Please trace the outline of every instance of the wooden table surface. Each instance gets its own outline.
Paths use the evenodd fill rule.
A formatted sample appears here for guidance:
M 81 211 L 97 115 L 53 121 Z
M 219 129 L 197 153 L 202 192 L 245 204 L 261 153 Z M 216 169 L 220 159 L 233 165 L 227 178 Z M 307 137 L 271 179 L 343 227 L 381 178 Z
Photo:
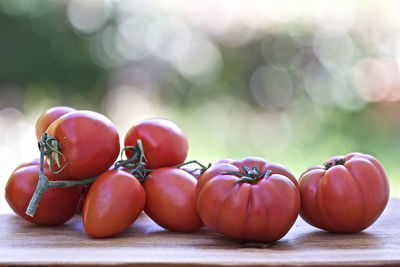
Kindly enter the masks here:
M 226 237 L 203 228 L 193 233 L 185 234 L 169 232 L 156 225 L 144 214 L 126 231 L 113 238 L 105 239 L 94 239 L 85 235 L 80 216 L 76 216 L 63 226 L 53 227 L 39 227 L 28 223 L 13 214 L 6 214 L 0 215 L 0 264 L 7 265 L 119 265 L 172 266 L 249 266 L 284 265 L 288 266 L 315 265 L 333 266 L 338 264 L 351 265 L 400 265 L 400 199 L 391 199 L 385 211 L 375 224 L 363 232 L 356 234 L 334 234 L 325 232 L 308 225 L 299 218 L 288 234 L 280 241 L 270 244 L 260 244 L 248 243 Z

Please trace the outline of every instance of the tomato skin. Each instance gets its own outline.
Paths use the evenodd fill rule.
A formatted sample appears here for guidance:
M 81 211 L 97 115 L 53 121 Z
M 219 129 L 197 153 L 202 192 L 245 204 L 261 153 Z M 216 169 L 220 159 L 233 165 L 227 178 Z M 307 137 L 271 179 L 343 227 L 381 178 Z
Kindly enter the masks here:
M 39 158 L 35 158 L 30 161 L 24 162 L 18 165 L 13 171 L 14 172 L 19 169 L 23 168 L 24 167 L 37 165 L 38 167 L 40 164 L 40 160 Z M 44 162 L 45 166 L 49 166 L 48 165 L 46 161 Z
M 147 194 L 147 201 L 144 209 L 146 214 L 162 227 L 170 231 L 179 232 L 191 232 L 201 227 L 203 224 L 196 210 L 195 204 L 194 193 L 196 184 L 196 180 L 194 177 L 183 170 L 169 167 L 165 167 L 156 170 L 151 173 L 148 178 L 144 181 L 143 185 Z
M 386 206 L 389 196 L 389 185 L 386 173 L 380 162 L 372 156 L 359 153 L 350 153 L 344 157 L 340 156 L 330 158 L 324 164 L 329 162 L 334 164 L 335 159 L 345 158 L 344 165 L 334 165 L 327 170 L 324 166 L 318 166 L 311 168 L 302 175 L 299 180 L 299 187 L 302 201 L 300 215 L 308 223 L 318 228 L 333 232 L 344 233 L 352 233 L 359 232 L 365 229 L 375 222 Z
M 76 110 L 73 108 L 65 106 L 57 106 L 49 109 L 42 114 L 39 118 L 36 123 L 35 130 L 36 128 L 36 134 L 37 140 L 41 140 L 41 136 L 45 133 L 49 125 L 54 121 L 63 115 Z
M 164 167 L 171 167 L 183 163 L 187 157 L 188 151 L 188 142 L 186 137 L 182 130 L 172 121 L 164 119 L 147 119 L 130 128 L 125 137 L 125 146 L 135 146 L 138 139 L 142 141 L 144 153 L 147 160 L 147 167 L 150 169 L 154 169 Z M 125 150 L 126 156 L 129 157 L 132 155 L 132 150 Z
M 253 166 L 257 166 L 261 169 L 267 170 L 271 170 L 271 174 L 280 174 L 286 177 L 291 180 L 296 187 L 298 187 L 298 183 L 296 178 L 289 169 L 281 165 L 274 163 L 268 163 L 263 159 L 256 157 L 247 157 L 246 159 L 240 160 L 220 159 L 198 178 L 198 181 L 195 192 L 196 200 L 203 187 L 210 179 L 214 179 L 215 177 L 220 175 L 221 172 L 228 171 L 234 171 L 241 170 L 243 165 L 251 169 Z
M 297 186 L 297 181 L 293 179 L 291 172 L 282 166 L 275 164 L 269 164 L 264 160 L 254 157 L 228 163 L 220 163 L 216 164 L 209 169 L 200 177 L 196 188 L 197 198 L 197 210 L 202 220 L 207 227 L 213 230 L 232 237 L 247 240 L 267 242 L 272 242 L 281 239 L 290 229 L 294 223 L 298 215 L 300 207 L 300 197 Z M 252 184 L 246 182 L 234 184 L 239 178 L 235 175 L 221 173 L 227 171 L 242 171 L 242 165 L 251 169 L 255 166 L 260 167 L 260 173 L 270 169 L 272 172 L 268 176 L 263 178 Z M 287 176 L 280 173 L 285 173 Z
M 55 137 L 61 146 L 60 152 L 64 154 L 65 160 L 59 157 L 61 166 L 67 164 L 65 168 L 61 171 L 62 175 L 71 179 L 83 179 L 92 177 L 100 174 L 104 172 L 114 163 L 118 156 L 120 147 L 119 142 L 119 137 L 116 129 L 112 122 L 104 116 L 98 113 L 91 111 L 75 111 L 62 116 L 52 123 L 47 130 L 50 135 Z M 53 170 L 59 170 L 54 160 L 52 167 Z
M 62 224 L 70 219 L 74 214 L 79 198 L 81 190 L 80 186 L 65 188 L 50 188 L 44 193 L 40 201 L 34 217 L 31 217 L 25 214 L 25 212 L 33 195 L 37 185 L 39 174 L 39 165 L 33 165 L 20 168 L 12 173 L 6 186 L 5 195 L 7 201 L 9 205 L 14 211 L 18 215 L 24 219 L 35 224 L 47 226 L 52 226 Z M 45 175 L 50 180 L 56 180 L 60 178 L 50 173 L 46 167 L 45 170 Z
M 90 188 L 85 200 L 83 210 L 83 222 L 86 233 L 90 236 L 98 238 L 102 238 L 115 235 L 126 229 L 135 221 L 142 211 L 144 207 L 146 199 L 146 193 L 137 178 L 131 174 L 121 170 L 108 170 L 97 178 Z

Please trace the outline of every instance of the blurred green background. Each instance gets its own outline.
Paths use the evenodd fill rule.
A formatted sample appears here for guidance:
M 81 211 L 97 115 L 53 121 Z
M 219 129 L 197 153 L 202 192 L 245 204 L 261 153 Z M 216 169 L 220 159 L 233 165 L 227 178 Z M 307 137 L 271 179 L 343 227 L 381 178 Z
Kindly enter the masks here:
M 248 156 L 259 156 L 273 162 L 278 162 L 290 168 L 297 176 L 309 166 L 320 164 L 329 157 L 356 151 L 372 154 L 381 161 L 389 174 L 392 196 L 400 197 L 400 78 L 399 74 L 400 46 L 400 3 L 395 1 L 278 1 L 149 1 L 89 0 L 49 1 L 1 0 L 0 5 L 0 183 L 2 191 L 10 173 L 15 166 L 38 155 L 33 125 L 41 113 L 51 106 L 66 105 L 79 109 L 89 109 L 104 113 L 116 124 L 122 140 L 129 127 L 140 120 L 151 117 L 163 117 L 176 121 L 185 131 L 190 143 L 189 158 L 208 163 L 223 157 L 238 159 Z M 0 211 L 7 210 L 5 201 L 1 200 Z

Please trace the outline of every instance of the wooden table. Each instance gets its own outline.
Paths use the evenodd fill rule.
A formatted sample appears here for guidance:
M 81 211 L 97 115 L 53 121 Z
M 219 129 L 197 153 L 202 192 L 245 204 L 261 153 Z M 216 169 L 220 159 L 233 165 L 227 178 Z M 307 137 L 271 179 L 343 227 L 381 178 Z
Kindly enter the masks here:
M 280 241 L 270 244 L 262 244 L 246 243 L 226 237 L 203 228 L 193 233 L 187 234 L 174 233 L 166 231 L 155 224 L 144 214 L 126 231 L 115 237 L 107 239 L 94 239 L 85 235 L 80 216 L 76 216 L 63 226 L 53 227 L 48 228 L 35 226 L 24 221 L 15 215 L 7 214 L 0 215 L 0 265 L 124 265 L 167 266 L 248 266 L 283 265 L 287 266 L 318 265 L 334 266 L 340 264 L 357 266 L 362 265 L 400 265 L 400 199 L 391 199 L 385 211 L 378 221 L 364 232 L 356 234 L 334 234 L 321 231 L 308 225 L 299 218 L 289 233 Z

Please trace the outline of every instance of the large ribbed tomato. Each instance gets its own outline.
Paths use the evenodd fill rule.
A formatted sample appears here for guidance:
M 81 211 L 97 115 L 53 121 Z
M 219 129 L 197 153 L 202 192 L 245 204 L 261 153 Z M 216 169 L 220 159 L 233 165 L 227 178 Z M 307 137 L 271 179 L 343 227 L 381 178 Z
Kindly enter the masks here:
M 305 221 L 314 226 L 328 231 L 344 233 L 350 233 L 362 231 L 371 225 L 380 215 L 383 211 L 388 201 L 389 195 L 389 185 L 386 173 L 380 162 L 372 156 L 359 153 L 351 153 L 345 156 L 339 156 L 333 157 L 326 161 L 323 166 L 317 166 L 311 167 L 301 175 L 299 182 L 299 188 L 302 201 L 300 215 Z
M 110 120 L 101 114 L 91 111 L 75 111 L 63 115 L 52 123 L 47 130 L 48 134 L 56 139 L 60 145 L 59 151 L 64 155 L 65 159 L 59 155 L 60 165 L 65 167 L 60 174 L 69 179 L 82 179 L 92 177 L 100 174 L 104 172 L 114 163 L 118 156 L 120 147 L 119 142 L 119 137 L 116 128 Z M 59 169 L 54 160 L 52 167 L 53 171 Z M 57 155 L 53 153 L 53 159 Z
M 297 186 L 297 181 L 291 172 L 281 165 L 269 163 L 260 158 L 250 157 L 242 160 L 215 164 L 200 177 L 196 188 L 197 210 L 204 224 L 211 229 L 229 236 L 246 240 L 273 242 L 283 237 L 290 229 L 297 218 L 300 207 L 300 197 Z

